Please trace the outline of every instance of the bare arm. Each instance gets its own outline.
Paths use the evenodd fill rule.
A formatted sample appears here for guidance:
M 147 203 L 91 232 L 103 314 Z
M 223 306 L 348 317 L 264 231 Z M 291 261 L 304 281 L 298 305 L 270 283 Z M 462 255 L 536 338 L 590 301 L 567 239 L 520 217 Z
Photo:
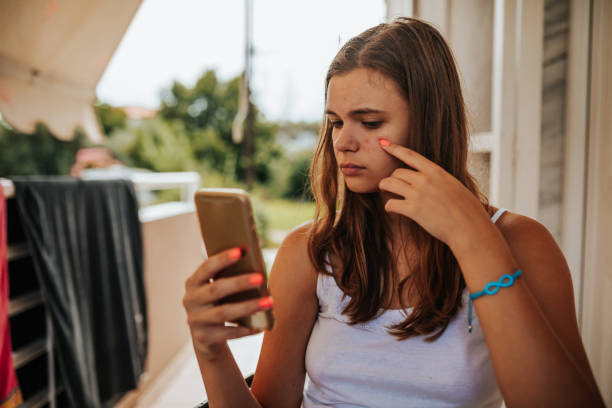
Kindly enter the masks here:
M 567 407 L 587 406 L 592 407 L 604 407 L 603 401 L 595 383 L 579 334 L 574 307 L 573 293 L 569 269 L 560 249 L 544 226 L 527 217 L 506 214 L 504 218 L 512 216 L 500 232 L 493 223 L 477 225 L 474 230 L 451 246 L 463 272 L 469 289 L 471 293 L 482 290 L 487 283 L 498 280 L 502 274 L 511 273 L 519 267 L 523 274 L 512 287 L 500 289 L 498 293 L 492 296 L 487 295 L 474 301 L 474 306 L 479 316 L 498 382 L 504 398 L 508 407 L 544 406 Z
M 241 373 L 229 348 L 225 342 L 217 352 L 217 357 L 213 360 L 208 359 L 203 353 L 199 353 L 196 349 L 196 356 L 199 364 L 200 370 L 206 389 L 210 407 L 214 408 L 223 407 L 243 407 L 247 408 L 254 407 L 262 408 L 261 406 L 250 391 Z
M 261 284 L 262 278 L 259 282 L 250 280 L 257 274 L 218 279 L 210 284 L 209 279 L 239 259 L 241 251 L 229 250 L 210 257 L 202 264 L 186 282 L 186 290 L 183 300 L 195 352 L 209 400 L 209 405 L 216 407 L 260 407 L 248 388 L 227 345 L 227 339 L 243 337 L 253 333 L 251 329 L 244 327 L 226 327 L 224 323 L 253 313 L 261 309 L 257 299 L 230 304 L 216 305 L 215 302 L 230 294 L 250 289 L 255 285 Z
M 281 407 L 300 407 L 305 379 L 305 354 L 310 334 L 318 313 L 318 301 L 316 295 L 316 274 L 313 269 L 307 253 L 307 233 L 309 226 L 305 226 L 294 231 L 287 237 L 279 251 L 270 276 L 270 288 L 275 300 L 275 327 L 270 331 L 265 333 L 261 352 L 251 391 L 265 408 Z
M 253 386 L 253 392 L 248 388 L 226 342 L 227 339 L 241 337 L 251 334 L 250 329 L 222 327 L 223 323 L 258 311 L 257 300 L 215 307 L 210 306 L 214 300 L 242 290 L 249 289 L 248 276 L 220 279 L 211 284 L 203 284 L 208 278 L 232 262 L 223 254 L 209 259 L 186 283 L 187 291 L 183 302 L 187 310 L 194 348 L 211 407 L 283 407 L 300 406 L 305 376 L 304 359 L 307 342 L 318 311 L 318 302 L 316 296 L 316 275 L 312 269 L 306 252 L 307 226 L 295 230 L 286 238 L 278 252 L 271 273 L 269 284 L 270 292 L 274 299 L 275 326 L 270 332 L 266 331 Z

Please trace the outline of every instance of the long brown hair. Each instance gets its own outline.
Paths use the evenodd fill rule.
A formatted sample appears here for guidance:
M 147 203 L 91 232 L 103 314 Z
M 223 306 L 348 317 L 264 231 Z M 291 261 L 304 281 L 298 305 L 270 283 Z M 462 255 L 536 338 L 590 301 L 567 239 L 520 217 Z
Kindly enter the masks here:
M 339 286 L 351 299 L 343 311 L 353 324 L 377 318 L 380 308 L 390 308 L 396 287 L 401 295 L 406 287 L 420 299 L 404 321 L 388 328 L 390 333 L 402 340 L 418 335 L 430 335 L 425 341 L 434 341 L 441 336 L 461 305 L 465 283 L 456 259 L 448 246 L 431 235 L 416 223 L 406 217 L 405 227 L 417 250 L 417 263 L 409 277 L 399 281 L 392 255 L 405 248 L 394 248 L 390 243 L 390 228 L 378 193 L 356 194 L 347 189 L 336 162 L 331 138 L 332 124 L 325 118 L 319 137 L 310 172 L 311 186 L 316 202 L 316 209 L 308 245 L 309 255 L 318 272 L 334 276 Z M 408 146 L 442 167 L 466 186 L 482 203 L 490 214 L 489 202 L 467 170 L 468 144 L 468 127 L 459 78 L 451 51 L 438 31 L 430 25 L 416 19 L 400 18 L 391 23 L 378 25 L 349 40 L 340 50 L 330 65 L 325 82 L 325 97 L 331 77 L 362 67 L 375 70 L 395 81 L 409 105 L 411 122 Z M 399 295 L 402 308 L 406 307 Z

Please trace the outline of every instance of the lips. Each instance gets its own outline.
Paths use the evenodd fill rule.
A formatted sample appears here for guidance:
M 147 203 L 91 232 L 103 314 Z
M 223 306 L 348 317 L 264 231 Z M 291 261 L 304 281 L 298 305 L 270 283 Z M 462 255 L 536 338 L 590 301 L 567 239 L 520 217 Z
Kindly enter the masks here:
M 365 169 L 365 167 L 357 165 L 353 163 L 344 163 L 340 165 L 341 170 L 344 176 L 355 176 Z
M 347 168 L 353 168 L 362 169 L 366 168 L 364 166 L 360 166 L 353 163 L 344 163 L 340 165 L 341 170 L 342 169 Z

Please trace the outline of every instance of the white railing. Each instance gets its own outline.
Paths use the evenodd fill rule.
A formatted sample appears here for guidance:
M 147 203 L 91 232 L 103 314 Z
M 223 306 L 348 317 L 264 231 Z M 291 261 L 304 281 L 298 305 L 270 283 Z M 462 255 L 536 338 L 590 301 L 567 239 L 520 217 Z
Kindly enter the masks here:
M 175 188 L 179 188 L 181 192 L 181 201 L 191 203 L 195 193 L 200 186 L 200 177 L 198 173 L 194 172 L 168 172 L 164 173 L 134 173 L 131 178 L 137 191 L 148 191 L 170 189 Z
M 194 210 L 193 197 L 195 193 L 200 186 L 200 177 L 198 173 L 194 172 L 167 172 L 157 173 L 149 172 L 117 171 L 109 171 L 85 170 L 80 178 L 88 180 L 122 178 L 131 180 L 134 184 L 136 192 L 140 194 L 158 190 L 174 189 L 178 188 L 180 191 L 180 201 L 164 203 L 141 207 L 139 216 L 142 222 L 144 222 L 189 212 Z M 15 192 L 15 188 L 12 181 L 4 178 L 0 178 L 0 183 L 4 191 L 5 197 L 9 198 L 14 196 Z

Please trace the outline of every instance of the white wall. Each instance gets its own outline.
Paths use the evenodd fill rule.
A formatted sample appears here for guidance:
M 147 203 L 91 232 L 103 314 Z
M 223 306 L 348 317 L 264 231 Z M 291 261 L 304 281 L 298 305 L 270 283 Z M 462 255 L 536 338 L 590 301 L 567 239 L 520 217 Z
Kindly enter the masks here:
M 591 57 L 587 173 L 585 240 L 582 331 L 585 346 L 596 378 L 607 406 L 612 406 L 612 253 L 611 249 L 612 235 L 612 121 L 612 75 L 610 71 L 612 64 L 612 50 L 610 46 L 612 35 L 612 3 L 608 0 L 593 0 L 591 32 L 592 36 Z

